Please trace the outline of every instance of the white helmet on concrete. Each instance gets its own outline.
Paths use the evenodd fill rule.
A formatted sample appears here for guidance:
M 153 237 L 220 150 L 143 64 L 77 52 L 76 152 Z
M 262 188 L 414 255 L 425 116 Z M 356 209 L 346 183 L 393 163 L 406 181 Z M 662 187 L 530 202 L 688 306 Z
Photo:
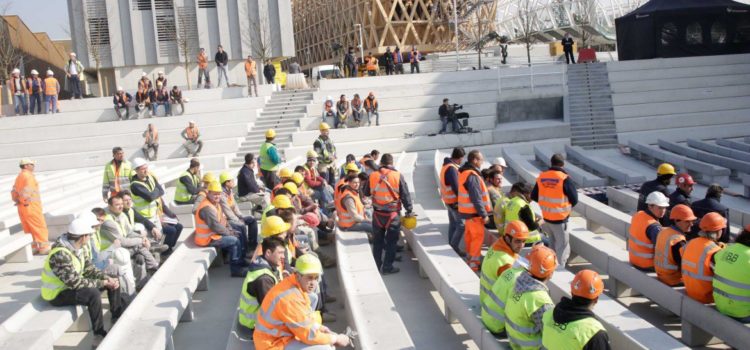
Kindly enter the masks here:
M 660 207 L 668 207 L 669 205 L 669 199 L 662 193 L 658 191 L 654 191 L 649 194 L 646 199 L 646 204 L 659 206 Z

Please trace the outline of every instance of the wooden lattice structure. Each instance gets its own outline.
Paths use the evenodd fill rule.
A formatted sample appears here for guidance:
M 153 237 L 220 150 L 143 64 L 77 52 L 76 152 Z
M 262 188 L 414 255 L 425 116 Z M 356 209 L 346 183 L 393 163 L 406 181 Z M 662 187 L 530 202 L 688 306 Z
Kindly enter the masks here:
M 389 46 L 392 50 L 397 46 L 407 52 L 413 45 L 423 52 L 447 51 L 455 48 L 453 0 L 292 0 L 296 56 L 303 67 L 334 62 L 339 62 L 348 47 L 357 47 L 359 42 L 359 29 L 355 24 L 362 24 L 362 38 L 365 55 L 369 52 L 379 54 L 385 52 Z M 482 31 L 493 30 L 497 6 L 497 0 L 456 0 L 458 12 L 459 43 L 462 48 L 468 46 L 477 34 L 474 28 L 477 20 L 484 24 Z

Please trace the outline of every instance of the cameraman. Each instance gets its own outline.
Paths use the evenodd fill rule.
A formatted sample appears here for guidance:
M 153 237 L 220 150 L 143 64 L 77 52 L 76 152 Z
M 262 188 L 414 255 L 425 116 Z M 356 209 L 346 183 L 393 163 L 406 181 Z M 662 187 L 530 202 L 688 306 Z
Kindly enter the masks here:
M 448 98 L 443 98 L 443 104 L 439 108 L 438 113 L 442 122 L 442 127 L 439 133 L 444 134 L 447 128 L 448 122 L 451 122 L 452 128 L 452 132 L 456 132 L 461 129 L 461 126 L 456 118 L 455 111 L 464 107 L 456 104 L 451 105 Z

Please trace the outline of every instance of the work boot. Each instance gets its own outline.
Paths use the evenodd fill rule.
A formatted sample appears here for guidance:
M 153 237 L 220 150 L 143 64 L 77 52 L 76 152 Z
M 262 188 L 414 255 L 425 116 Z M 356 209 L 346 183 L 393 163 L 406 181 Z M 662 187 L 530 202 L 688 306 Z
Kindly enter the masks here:
M 152 252 L 161 254 L 169 250 L 169 246 L 165 244 L 152 243 L 150 250 Z
M 400 272 L 400 269 L 397 267 L 392 267 L 388 269 L 383 268 L 385 269 L 382 270 L 382 275 L 396 274 L 396 273 Z
M 50 249 L 50 247 L 48 243 L 41 243 L 43 244 L 39 244 L 37 252 L 38 255 L 46 255 L 49 253 Z
M 336 322 L 337 318 L 336 315 L 330 312 L 322 312 L 322 319 L 323 323 L 329 323 Z
M 94 334 L 92 342 L 92 349 L 96 349 L 100 345 L 103 340 L 105 336 L 105 335 Z
M 336 266 L 337 262 L 336 258 L 335 257 L 331 257 L 322 252 L 318 251 L 319 252 L 316 252 L 321 263 L 324 268 L 328 268 Z

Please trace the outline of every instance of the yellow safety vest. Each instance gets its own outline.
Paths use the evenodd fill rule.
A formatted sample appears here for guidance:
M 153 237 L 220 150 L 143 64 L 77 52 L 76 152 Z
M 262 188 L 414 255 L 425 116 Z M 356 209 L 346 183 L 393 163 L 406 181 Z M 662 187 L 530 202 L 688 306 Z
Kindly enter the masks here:
M 80 275 L 83 271 L 84 263 L 75 254 L 65 247 L 54 247 L 49 253 L 45 260 L 44 267 L 41 276 L 42 283 L 41 292 L 42 298 L 45 300 L 50 301 L 54 299 L 64 290 L 68 289 L 64 283 L 53 272 L 49 263 L 49 258 L 58 252 L 63 252 L 70 255 L 75 272 Z

